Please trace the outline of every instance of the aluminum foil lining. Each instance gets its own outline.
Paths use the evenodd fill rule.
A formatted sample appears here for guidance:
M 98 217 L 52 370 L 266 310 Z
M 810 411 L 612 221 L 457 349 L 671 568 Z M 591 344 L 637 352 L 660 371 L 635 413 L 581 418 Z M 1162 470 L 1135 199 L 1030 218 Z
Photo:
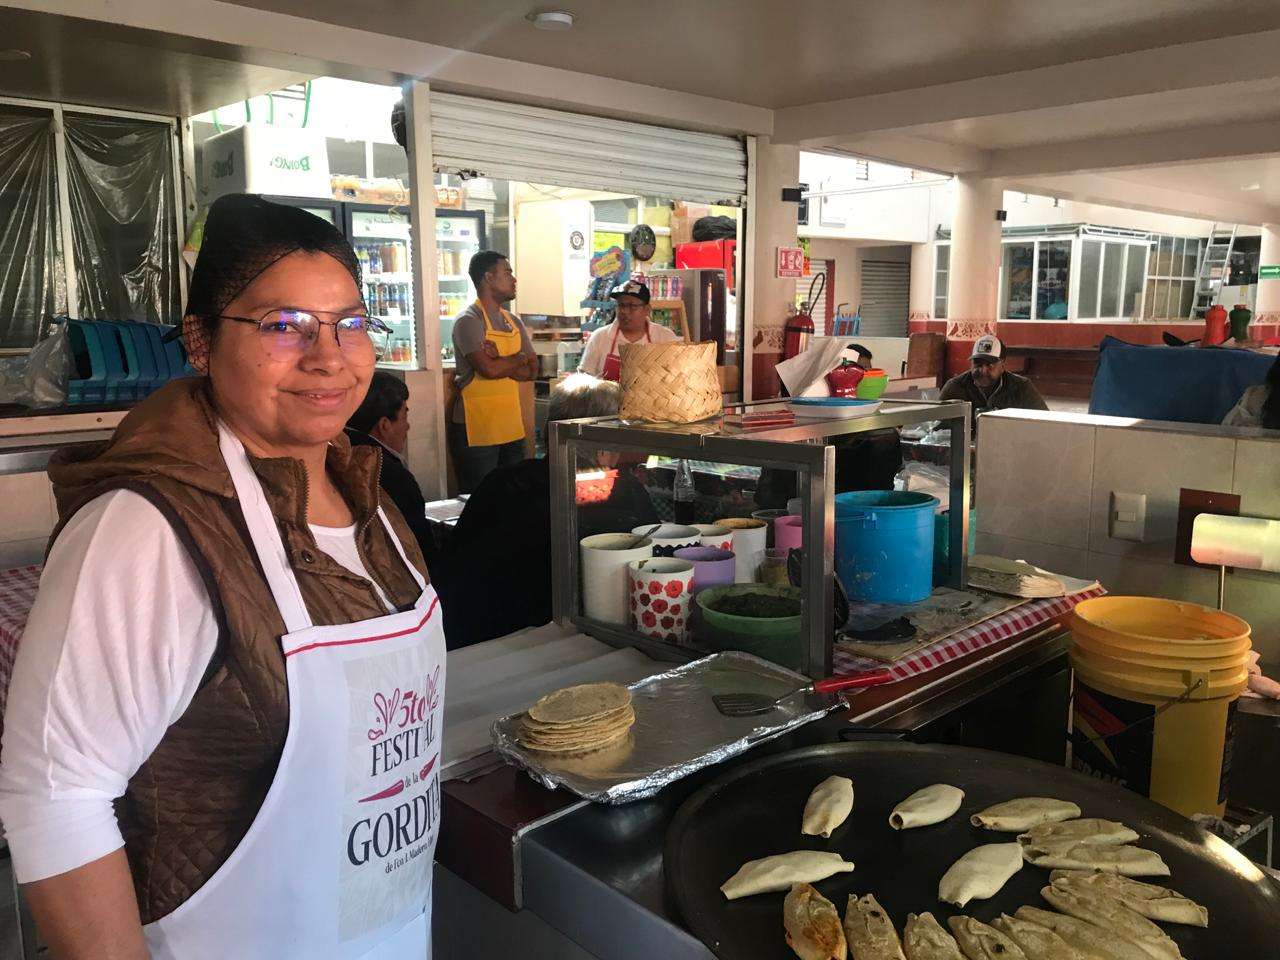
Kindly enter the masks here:
M 760 693 L 777 698 L 808 685 L 809 678 L 744 652 L 726 652 L 714 654 L 630 684 L 636 721 L 628 737 L 616 747 L 578 757 L 558 758 L 524 749 L 515 739 L 522 713 L 500 718 L 491 726 L 495 750 L 509 762 L 526 770 L 534 779 L 550 789 L 561 787 L 587 800 L 608 804 L 622 804 L 653 796 L 665 786 L 703 768 L 745 752 L 753 746 L 825 715 L 840 702 L 833 697 L 800 694 L 788 698 L 767 714 L 735 718 L 722 715 L 712 701 L 713 694 Z

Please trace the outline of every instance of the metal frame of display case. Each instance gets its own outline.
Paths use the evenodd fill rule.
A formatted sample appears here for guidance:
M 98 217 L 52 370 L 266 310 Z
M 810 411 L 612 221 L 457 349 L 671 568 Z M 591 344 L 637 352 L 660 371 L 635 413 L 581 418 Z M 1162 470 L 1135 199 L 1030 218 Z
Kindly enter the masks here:
M 947 585 L 962 589 L 967 582 L 967 545 L 969 533 L 971 411 L 967 401 L 933 402 L 885 400 L 877 413 L 853 419 L 798 419 L 793 426 L 745 429 L 724 424 L 722 416 L 690 424 L 658 424 L 622 421 L 612 417 L 563 421 L 550 424 L 550 444 L 553 618 L 614 646 L 631 646 L 663 660 L 688 660 L 701 653 L 692 647 L 653 640 L 631 629 L 584 617 L 580 597 L 580 563 L 576 500 L 576 474 L 579 455 L 605 451 L 653 455 L 796 471 L 803 521 L 802 673 L 818 679 L 831 674 L 834 633 L 833 596 L 835 529 L 834 498 L 835 448 L 825 441 L 830 438 L 933 421 L 943 421 L 951 430 L 949 557 Z M 726 412 L 780 405 L 774 400 L 730 406 Z

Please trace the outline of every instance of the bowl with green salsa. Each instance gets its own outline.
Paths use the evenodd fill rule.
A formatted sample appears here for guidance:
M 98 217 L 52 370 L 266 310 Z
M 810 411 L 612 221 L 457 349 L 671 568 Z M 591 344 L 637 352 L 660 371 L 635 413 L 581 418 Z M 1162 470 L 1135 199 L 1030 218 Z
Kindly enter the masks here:
M 802 591 L 794 587 L 774 587 L 761 584 L 734 584 L 705 590 L 696 596 L 707 641 L 716 649 L 745 651 L 783 665 L 797 666 L 801 658 L 801 649 L 798 640 L 801 631 Z

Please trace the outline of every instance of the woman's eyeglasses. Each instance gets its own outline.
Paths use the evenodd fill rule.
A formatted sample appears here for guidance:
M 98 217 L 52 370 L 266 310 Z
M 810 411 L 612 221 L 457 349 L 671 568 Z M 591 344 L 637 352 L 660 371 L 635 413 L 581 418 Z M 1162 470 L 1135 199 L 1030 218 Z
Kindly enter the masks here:
M 323 326 L 332 326 L 341 352 L 349 361 L 359 364 L 371 364 L 386 356 L 391 329 L 378 318 L 363 314 L 335 315 L 337 320 L 321 320 L 316 314 L 331 314 L 329 311 L 307 311 L 288 309 L 272 310 L 259 318 L 220 315 L 216 318 L 257 325 L 263 349 L 274 360 L 292 360 L 304 354 L 316 341 Z

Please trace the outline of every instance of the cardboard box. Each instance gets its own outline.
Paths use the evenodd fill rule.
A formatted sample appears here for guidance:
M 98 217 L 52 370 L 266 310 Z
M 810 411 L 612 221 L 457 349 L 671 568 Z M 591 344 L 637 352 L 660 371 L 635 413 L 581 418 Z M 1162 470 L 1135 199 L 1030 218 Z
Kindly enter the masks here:
M 671 219 L 671 237 L 673 245 L 694 241 L 692 232 L 694 223 L 699 219 L 711 215 L 711 207 L 706 204 L 699 204 L 680 201 L 675 204 Z

